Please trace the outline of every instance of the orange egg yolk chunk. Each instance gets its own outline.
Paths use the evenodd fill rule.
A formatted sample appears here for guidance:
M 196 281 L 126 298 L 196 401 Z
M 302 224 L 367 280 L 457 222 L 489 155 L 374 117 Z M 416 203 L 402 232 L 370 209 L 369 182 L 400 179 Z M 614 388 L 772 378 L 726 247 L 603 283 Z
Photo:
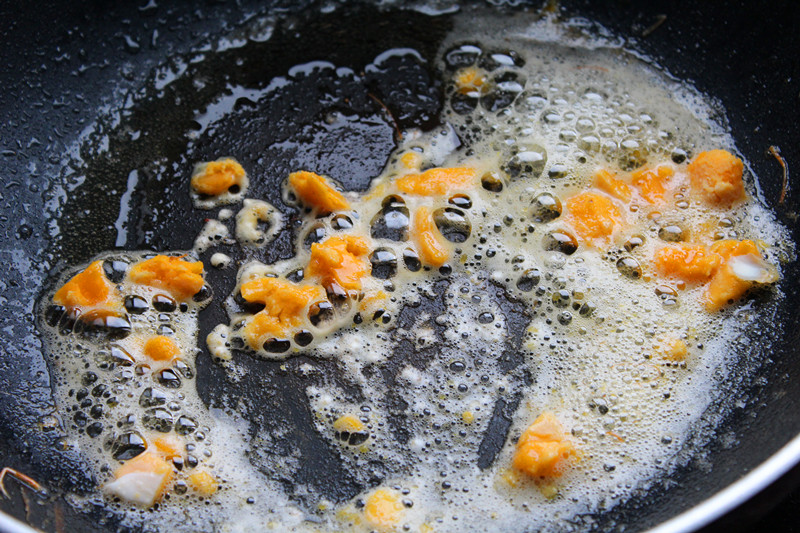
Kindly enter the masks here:
M 641 196 L 647 201 L 652 204 L 661 201 L 666 191 L 666 185 L 669 180 L 674 174 L 674 169 L 666 165 L 661 165 L 653 169 L 642 169 L 635 172 L 631 175 L 632 184 L 637 188 Z
M 164 493 L 173 476 L 173 466 L 155 453 L 149 452 L 144 452 L 129 460 L 119 467 L 115 473 L 115 478 L 118 480 L 126 475 L 140 473 L 149 474 L 153 474 L 161 478 L 159 485 L 155 491 L 157 501 Z
M 393 491 L 386 489 L 376 489 L 366 500 L 364 510 L 364 517 L 369 524 L 381 531 L 385 531 L 394 527 L 402 517 L 404 507 L 398 494 Z
M 334 188 L 326 178 L 313 172 L 305 171 L 300 171 L 289 174 L 289 184 L 292 188 L 300 201 L 305 205 L 317 210 L 319 214 L 326 214 L 337 211 L 349 209 L 350 205 L 342 194 Z
M 720 240 L 710 246 L 710 251 L 719 255 L 726 261 L 735 256 L 739 256 L 751 254 L 760 257 L 761 253 L 756 243 L 751 240 L 743 240 L 739 241 L 735 240 Z
M 442 266 L 450 257 L 449 248 L 445 240 L 434 223 L 431 211 L 428 207 L 418 207 L 414 215 L 412 233 L 412 237 L 415 243 L 421 260 L 424 264 L 438 268 Z
M 743 200 L 746 198 L 743 180 L 743 162 L 726 150 L 711 150 L 699 154 L 688 166 L 688 171 L 692 187 L 707 204 L 728 206 Z
M 630 186 L 626 183 L 607 170 L 601 169 L 595 173 L 594 177 L 593 186 L 611 196 L 623 202 L 627 203 L 631 200 L 632 194 Z
M 734 270 L 730 263 L 731 257 L 752 256 L 758 263 L 761 259 L 761 254 L 755 242 L 751 240 L 723 240 L 715 243 L 710 247 L 711 251 L 719 255 L 725 261 L 715 272 L 707 286 L 703 295 L 704 308 L 709 312 L 715 312 L 723 308 L 731 302 L 740 298 L 754 285 L 754 281 L 741 278 Z
M 130 280 L 136 283 L 163 289 L 169 292 L 179 300 L 187 300 L 199 292 L 204 285 L 202 261 L 188 262 L 179 257 L 158 255 L 150 259 L 137 263 L 130 269 L 129 276 Z
M 99 260 L 90 264 L 86 269 L 74 276 L 57 291 L 53 297 L 54 303 L 64 306 L 71 310 L 80 309 L 82 318 L 89 319 L 118 314 L 120 309 L 120 297 L 116 289 L 107 278 L 103 270 L 103 261 Z
M 456 74 L 454 79 L 457 90 L 462 94 L 467 94 L 482 90 L 486 84 L 486 74 L 483 70 L 473 66 L 462 69 Z
M 371 272 L 371 264 L 367 258 L 368 248 L 367 241 L 360 237 L 346 235 L 348 236 L 333 236 L 320 243 L 314 243 L 311 247 L 311 255 L 306 274 L 311 278 L 317 278 L 327 290 L 335 290 L 335 285 L 347 291 L 360 290 L 362 286 L 362 278 Z
M 207 471 L 202 470 L 194 472 L 188 476 L 187 481 L 192 490 L 201 496 L 208 497 L 214 494 L 218 489 L 219 485 L 216 479 Z
M 155 361 L 170 361 L 176 358 L 180 355 L 180 350 L 175 341 L 169 337 L 161 335 L 157 335 L 148 339 L 145 343 L 144 348 L 144 352 L 146 356 Z
M 265 277 L 253 280 L 243 284 L 240 290 L 243 298 L 249 302 L 255 302 L 264 304 L 265 308 L 250 319 L 245 327 L 245 335 L 250 345 L 255 349 L 259 349 L 263 343 L 265 337 L 271 336 L 284 337 L 292 328 L 297 327 L 303 323 L 311 304 L 325 299 L 325 292 L 322 287 L 314 285 L 302 285 L 278 278 L 269 278 Z
M 469 190 L 477 183 L 477 170 L 469 167 L 456 167 L 454 168 L 433 168 L 418 174 L 408 174 L 397 179 L 396 184 L 399 190 L 406 193 L 422 196 L 442 196 L 457 191 Z
M 560 477 L 566 469 L 570 458 L 576 454 L 575 447 L 567 437 L 559 421 L 550 413 L 543 413 L 527 428 L 518 441 L 516 453 L 513 458 L 513 467 L 532 477 Z
M 165 460 L 171 460 L 177 457 L 181 457 L 185 448 L 185 443 L 183 442 L 177 437 L 173 435 L 168 435 L 166 436 L 160 437 L 154 440 L 153 445 L 155 452 L 161 455 Z
M 574 229 L 578 236 L 585 242 L 592 242 L 598 240 L 603 240 L 607 241 L 621 223 L 622 215 L 619 209 L 611 199 L 605 195 L 592 192 L 584 192 L 570 198 L 566 202 L 568 213 L 566 220 Z
M 193 175 L 190 182 L 192 188 L 199 193 L 204 195 L 215 196 L 227 192 L 232 186 L 241 184 L 246 172 L 241 165 L 232 159 L 229 158 L 207 163 L 201 170 Z
M 719 267 L 706 287 L 703 296 L 703 303 L 706 311 L 711 312 L 719 311 L 729 303 L 742 297 L 753 285 L 752 281 L 744 280 L 739 277 L 727 262 Z
M 675 277 L 688 282 L 705 282 L 711 277 L 721 263 L 721 257 L 717 254 L 709 252 L 705 246 L 695 244 L 682 243 L 674 245 L 666 246 L 656 251 L 655 256 L 655 266 L 660 275 Z

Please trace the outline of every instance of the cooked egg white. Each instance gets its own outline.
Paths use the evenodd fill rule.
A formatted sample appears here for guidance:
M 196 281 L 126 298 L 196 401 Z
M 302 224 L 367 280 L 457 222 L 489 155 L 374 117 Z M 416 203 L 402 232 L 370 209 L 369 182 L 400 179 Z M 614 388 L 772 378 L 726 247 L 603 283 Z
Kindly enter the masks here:
M 242 208 L 236 215 L 236 237 L 243 244 L 265 246 L 280 232 L 283 223 L 281 213 L 270 204 L 262 200 L 244 199 Z M 266 230 L 260 229 L 266 225 Z

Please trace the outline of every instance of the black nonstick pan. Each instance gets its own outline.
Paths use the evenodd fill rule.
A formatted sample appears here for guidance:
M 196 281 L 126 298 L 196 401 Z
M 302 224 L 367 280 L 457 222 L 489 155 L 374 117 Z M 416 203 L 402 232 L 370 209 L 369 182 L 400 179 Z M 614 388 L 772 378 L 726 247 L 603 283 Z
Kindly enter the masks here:
M 54 401 L 49 364 L 37 326 L 37 301 L 59 274 L 105 250 L 188 250 L 206 213 L 193 209 L 185 189 L 186 170 L 195 162 L 234 153 L 258 175 L 277 177 L 311 164 L 353 190 L 365 190 L 396 145 L 396 128 L 434 128 L 442 105 L 442 85 L 433 67 L 439 45 L 452 25 L 450 5 L 416 9 L 356 3 L 328 10 L 305 2 L 145 2 L 125 4 L 80 0 L 73 2 L 6 3 L 0 7 L 2 54 L 0 86 L 0 259 L 4 267 L 0 282 L 0 466 L 24 473 L 42 486 L 38 492 L 6 475 L 0 511 L 45 531 L 115 531 L 119 519 L 98 501 L 90 511 L 76 512 L 70 502 L 73 494 L 86 494 L 97 483 L 82 456 L 65 445 L 59 424 L 69 417 Z M 760 180 L 764 200 L 797 238 L 796 193 L 784 183 L 783 161 L 791 173 L 800 163 L 800 129 L 795 118 L 800 105 L 799 8 L 795 3 L 673 2 L 668 5 L 580 2 L 493 6 L 499 10 L 544 10 L 596 22 L 626 40 L 628 46 L 720 101 L 738 146 Z M 574 529 L 687 531 L 704 527 L 741 529 L 799 482 L 796 465 L 800 459 L 800 319 L 797 308 L 800 270 L 789 263 L 780 287 L 785 296 L 741 345 L 743 363 L 719 388 L 724 392 L 709 410 L 725 413 L 712 438 L 699 429 L 695 438 L 705 451 L 702 457 L 686 456 L 673 474 L 604 513 L 575 522 Z M 307 362 L 336 377 L 336 363 L 299 357 L 286 361 L 288 371 L 275 362 L 241 358 L 249 373 L 233 386 L 206 351 L 197 357 L 197 387 L 210 407 L 235 408 L 252 423 L 254 435 L 278 420 L 289 420 L 302 467 L 284 485 L 303 484 L 340 503 L 382 480 L 381 464 L 367 477 L 343 471 L 330 444 L 316 436 L 297 367 Z M 321 59 L 359 72 L 383 50 L 402 47 L 417 50 L 425 61 L 392 64 L 351 84 L 316 73 L 265 103 L 233 96 L 230 113 L 212 129 L 195 121 L 195 114 L 234 86 L 260 89 L 298 64 Z M 490 464 L 504 439 L 505 424 L 520 398 L 500 399 L 478 460 Z M 269 262 L 292 256 L 292 234 L 287 230 L 258 259 Z M 402 363 L 426 355 L 403 347 L 377 378 L 393 382 Z M 249 194 L 282 206 L 279 181 L 252 183 Z M 212 304 L 201 315 L 201 332 L 226 319 L 221 305 Z M 237 27 L 263 24 L 264 38 L 237 45 Z M 233 282 L 211 269 L 209 281 L 220 300 L 231 291 Z M 325 117 L 333 110 L 355 117 L 344 129 L 325 128 Z M 193 53 L 222 38 L 231 44 L 195 63 Z M 403 399 L 384 398 L 397 415 L 396 437 L 403 439 Z M 503 348 L 511 372 L 525 373 L 513 363 L 516 339 L 512 334 Z M 525 313 L 498 293 L 498 302 L 511 316 Z M 342 381 L 341 387 L 358 397 L 357 387 Z M 15 527 L 0 514 L 0 530 Z M 434 311 L 441 301 L 423 303 Z

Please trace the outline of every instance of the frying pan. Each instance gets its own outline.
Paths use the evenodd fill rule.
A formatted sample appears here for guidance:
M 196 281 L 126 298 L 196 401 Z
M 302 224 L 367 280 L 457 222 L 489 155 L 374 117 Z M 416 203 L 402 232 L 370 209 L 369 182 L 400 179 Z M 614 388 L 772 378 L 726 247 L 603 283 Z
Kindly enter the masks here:
M 185 172 L 196 161 L 234 153 L 260 176 L 281 176 L 310 164 L 352 189 L 363 190 L 382 167 L 394 146 L 394 126 L 429 128 L 435 126 L 443 92 L 432 67 L 438 44 L 452 25 L 448 9 L 393 9 L 391 16 L 365 3 L 323 11 L 307 2 L 275 2 L 132 4 L 79 0 L 71 2 L 5 3 L 0 9 L 3 75 L 0 96 L 0 260 L 4 266 L 0 286 L 0 463 L 39 480 L 46 492 L 37 494 L 7 479 L 10 499 L 0 500 L 0 510 L 37 528 L 60 531 L 104 531 L 120 529 L 118 518 L 98 501 L 79 514 L 70 503 L 72 496 L 89 493 L 96 481 L 80 453 L 64 445 L 60 427 L 70 416 L 54 403 L 52 378 L 36 326 L 35 303 L 56 275 L 106 249 L 189 249 L 205 214 L 192 210 L 185 192 Z M 680 458 L 675 472 L 602 514 L 578 517 L 565 529 L 642 530 L 661 525 L 664 531 L 740 527 L 797 484 L 800 453 L 800 333 L 798 311 L 798 266 L 786 265 L 778 304 L 759 307 L 764 319 L 736 347 L 744 354 L 690 439 L 703 451 Z M 800 7 L 794 2 L 738 3 L 672 2 L 667 6 L 575 1 L 559 6 L 561 17 L 580 16 L 600 24 L 626 40 L 627 45 L 719 101 L 738 146 L 760 180 L 760 196 L 797 238 L 796 196 L 790 188 L 781 203 L 782 171 L 767 147 L 778 146 L 791 171 L 800 163 L 800 130 L 796 124 L 800 84 L 799 40 Z M 218 407 L 237 407 L 250 421 L 255 435 L 277 416 L 289 421 L 304 467 L 284 481 L 289 491 L 294 483 L 307 484 L 334 501 L 344 501 L 386 475 L 377 464 L 367 478 L 342 471 L 333 449 L 315 434 L 302 390 L 308 385 L 292 370 L 307 362 L 330 376 L 339 376 L 335 363 L 299 357 L 289 360 L 286 374 L 273 362 L 242 357 L 250 375 L 230 390 L 222 372 L 205 351 L 197 358 L 197 385 L 205 402 Z M 245 97 L 232 100 L 233 112 L 212 131 L 195 122 L 195 114 L 232 87 L 261 88 L 293 66 L 321 59 L 359 71 L 385 49 L 413 47 L 426 61 L 393 65 L 348 87 L 311 75 L 296 91 L 260 104 Z M 344 94 L 353 96 L 340 111 L 356 118 L 339 130 L 321 127 L 320 118 L 341 102 Z M 235 32 L 242 23 L 256 20 L 272 38 L 239 46 Z M 292 255 L 290 234 L 282 234 L 260 259 L 269 262 Z M 255 183 L 249 194 L 282 206 L 275 182 Z M 480 459 L 490 463 L 502 437 L 502 423 L 492 424 L 499 436 L 487 435 Z M 201 329 L 226 319 L 220 307 L 212 305 L 201 315 Z M 211 271 L 210 282 L 220 297 L 230 293 L 232 283 Z M 402 439 L 402 399 L 384 398 L 397 415 L 396 437 Z M 519 399 L 507 398 L 495 407 L 497 421 L 507 417 Z M 400 366 L 395 362 L 375 374 L 391 384 Z M 198 52 L 222 41 L 224 50 L 193 63 Z M 425 355 L 401 348 L 394 361 L 422 359 Z M 496 6 L 497 10 L 540 9 L 537 5 Z M 343 381 L 339 385 L 357 400 L 358 388 Z M 18 527 L 0 515 L 0 530 Z M 514 338 L 503 349 L 514 359 Z M 241 406 L 225 405 L 237 397 L 248 399 Z M 368 96 L 378 93 L 389 112 Z M 508 316 L 521 311 L 506 301 Z M 413 91 L 391 91 L 402 82 Z M 189 148 L 187 131 L 198 137 Z M 761 499 L 740 505 L 761 491 Z M 330 98 L 320 99 L 320 86 Z

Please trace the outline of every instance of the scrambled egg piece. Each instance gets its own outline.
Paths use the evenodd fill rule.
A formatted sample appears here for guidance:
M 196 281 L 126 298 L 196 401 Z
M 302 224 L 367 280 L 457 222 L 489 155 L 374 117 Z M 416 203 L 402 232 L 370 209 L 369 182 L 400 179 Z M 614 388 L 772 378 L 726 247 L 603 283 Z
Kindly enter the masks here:
M 324 287 L 331 292 L 335 291 L 335 285 L 347 291 L 354 290 L 360 290 L 362 286 L 362 278 L 371 272 L 371 263 L 367 260 L 368 246 L 366 240 L 360 237 L 349 236 L 333 236 L 320 243 L 313 243 L 311 249 L 311 257 L 307 269 L 307 275 L 311 278 L 318 278 Z
M 433 168 L 418 174 L 408 174 L 397 179 L 395 183 L 400 191 L 410 194 L 422 196 L 443 196 L 456 191 L 468 190 L 476 185 L 478 175 L 476 169 L 467 167 L 457 167 L 453 168 Z
M 304 171 L 300 171 L 289 174 L 289 183 L 300 201 L 307 206 L 317 210 L 318 213 L 322 215 L 337 211 L 349 209 L 350 205 L 341 193 L 333 188 L 326 178 L 313 172 Z
M 255 349 L 259 349 L 267 336 L 285 336 L 289 330 L 302 324 L 307 315 L 308 309 L 313 303 L 325 299 L 324 290 L 319 286 L 303 284 L 296 284 L 286 280 L 265 277 L 256 279 L 243 284 L 240 290 L 242 297 L 249 302 L 256 302 L 264 304 L 265 308 L 250 319 L 245 327 L 245 335 L 250 345 Z
M 571 225 L 579 237 L 585 242 L 594 243 L 598 241 L 606 242 L 622 223 L 622 214 L 619 209 L 611 199 L 605 195 L 592 192 L 583 192 L 566 200 L 568 212 L 566 219 L 567 223 Z
M 232 187 L 237 186 L 241 187 L 246 175 L 245 171 L 239 163 L 230 158 L 226 158 L 215 161 L 197 165 L 191 179 L 190 185 L 198 193 L 210 196 L 216 196 L 229 191 Z
M 732 154 L 724 150 L 711 150 L 699 154 L 688 166 L 688 171 L 693 189 L 697 191 L 705 202 L 712 205 L 730 205 L 746 199 L 746 195 L 742 178 L 743 174 L 743 162 Z
M 569 459 L 576 454 L 575 447 L 567 437 L 561 425 L 552 413 L 544 412 L 526 430 L 519 439 L 516 452 L 513 458 L 513 467 L 533 477 L 557 477 L 563 474 L 568 464 Z
M 65 306 L 70 311 L 79 310 L 82 319 L 90 320 L 120 313 L 121 299 L 116 289 L 104 274 L 102 259 L 90 264 L 86 269 L 74 276 L 57 291 L 53 297 L 54 303 Z
M 449 247 L 433 221 L 431 210 L 427 207 L 423 206 L 418 208 L 414 214 L 412 236 L 415 242 L 420 258 L 423 263 L 437 268 L 442 266 L 450 257 Z
M 388 489 L 380 488 L 371 493 L 367 498 L 364 510 L 364 517 L 369 524 L 380 531 L 387 531 L 393 529 L 398 523 L 403 516 L 404 508 L 399 495 L 396 491 Z
M 136 283 L 163 289 L 170 292 L 173 296 L 180 300 L 187 300 L 199 292 L 204 285 L 203 272 L 203 263 L 199 261 L 195 262 L 188 262 L 179 257 L 158 255 L 150 259 L 137 263 L 130 269 L 129 276 L 130 280 Z

